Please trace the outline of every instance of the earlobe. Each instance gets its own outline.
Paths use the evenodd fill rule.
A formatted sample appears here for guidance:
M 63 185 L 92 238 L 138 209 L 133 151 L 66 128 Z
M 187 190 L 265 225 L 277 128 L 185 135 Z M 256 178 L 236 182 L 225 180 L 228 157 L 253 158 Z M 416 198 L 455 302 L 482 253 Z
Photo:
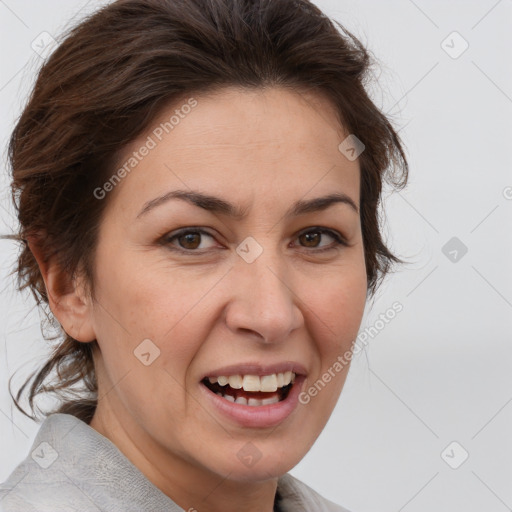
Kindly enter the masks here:
M 30 249 L 37 262 L 44 281 L 50 308 L 52 312 L 68 335 L 80 342 L 90 342 L 96 338 L 92 323 L 92 302 L 86 293 L 83 278 L 72 276 L 58 265 L 55 258 L 46 259 L 37 237 L 29 237 L 27 241 Z

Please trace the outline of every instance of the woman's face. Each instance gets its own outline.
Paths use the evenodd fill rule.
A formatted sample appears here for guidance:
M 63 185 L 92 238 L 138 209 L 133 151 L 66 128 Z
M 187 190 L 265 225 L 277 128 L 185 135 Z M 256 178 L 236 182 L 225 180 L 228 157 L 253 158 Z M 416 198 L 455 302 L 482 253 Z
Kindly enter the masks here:
M 348 367 L 335 365 L 356 339 L 364 309 L 367 285 L 359 209 L 360 170 L 358 162 L 347 159 L 337 148 L 346 136 L 327 100 L 278 88 L 251 91 L 228 88 L 214 95 L 197 95 L 163 112 L 147 133 L 129 146 L 115 171 L 128 162 L 120 182 L 102 199 L 109 202 L 101 225 L 95 262 L 95 298 L 88 318 L 102 353 L 95 355 L 101 397 L 92 425 L 114 440 L 132 460 L 139 458 L 162 473 L 179 466 L 184 475 L 202 471 L 240 481 L 258 481 L 284 474 L 301 460 L 322 430 L 332 412 L 344 383 Z M 298 396 L 320 380 L 319 392 L 307 400 Z M 322 202 L 317 200 L 336 193 L 343 200 Z M 170 196 L 179 191 L 183 198 Z

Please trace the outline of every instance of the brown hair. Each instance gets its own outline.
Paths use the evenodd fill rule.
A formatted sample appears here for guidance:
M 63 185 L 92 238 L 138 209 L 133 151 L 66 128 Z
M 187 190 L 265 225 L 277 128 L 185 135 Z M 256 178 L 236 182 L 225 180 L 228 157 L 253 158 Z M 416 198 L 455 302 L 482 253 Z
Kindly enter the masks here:
M 37 235 L 44 260 L 53 257 L 70 276 L 82 271 L 94 295 L 93 265 L 98 229 L 108 199 L 98 200 L 92 192 L 109 178 L 118 153 L 144 131 L 165 105 L 183 95 L 232 86 L 248 88 L 278 86 L 317 91 L 332 102 L 345 129 L 365 143 L 365 150 L 359 157 L 361 172 L 360 211 L 369 294 L 373 295 L 393 263 L 405 263 L 389 251 L 381 237 L 378 213 L 384 179 L 399 190 L 407 184 L 408 165 L 399 137 L 387 118 L 373 103 L 364 89 L 372 62 L 369 53 L 359 41 L 338 22 L 333 22 L 308 0 L 119 0 L 99 10 L 71 30 L 40 70 L 30 98 L 11 136 L 8 155 L 12 168 L 12 193 L 21 229 L 14 238 L 23 244 L 16 268 L 19 290 L 29 287 L 40 307 L 47 309 L 48 299 L 42 275 L 26 240 Z M 45 365 L 25 382 L 13 399 L 22 412 L 27 415 L 17 402 L 32 379 L 28 394 L 30 408 L 34 414 L 34 398 L 41 393 L 54 393 L 62 403 L 55 412 L 73 414 L 89 424 L 97 403 L 97 385 L 92 354 L 93 343 L 80 343 L 61 330 L 59 343 Z

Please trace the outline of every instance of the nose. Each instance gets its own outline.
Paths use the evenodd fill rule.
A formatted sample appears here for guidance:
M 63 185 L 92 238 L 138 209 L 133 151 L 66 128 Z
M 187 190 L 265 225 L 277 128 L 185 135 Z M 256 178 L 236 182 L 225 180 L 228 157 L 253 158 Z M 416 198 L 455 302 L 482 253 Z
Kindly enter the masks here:
M 304 318 L 298 305 L 301 301 L 294 291 L 291 274 L 284 261 L 279 261 L 279 257 L 270 255 L 268 251 L 264 251 L 254 262 L 249 263 L 242 258 L 236 261 L 234 268 L 230 271 L 231 279 L 229 287 L 231 293 L 226 315 L 226 322 L 230 330 L 238 335 L 250 332 L 256 341 L 266 344 L 277 343 L 287 339 L 291 333 L 303 324 Z

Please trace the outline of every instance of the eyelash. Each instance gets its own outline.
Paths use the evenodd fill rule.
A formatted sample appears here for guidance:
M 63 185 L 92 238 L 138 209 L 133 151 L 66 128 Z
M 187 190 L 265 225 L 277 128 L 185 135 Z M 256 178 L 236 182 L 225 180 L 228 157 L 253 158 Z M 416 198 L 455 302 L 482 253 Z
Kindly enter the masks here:
M 210 249 L 203 250 L 178 248 L 171 245 L 173 241 L 187 234 L 199 234 L 214 238 L 213 235 L 202 229 L 197 229 L 189 227 L 176 232 L 173 236 L 166 235 L 161 239 L 161 243 L 166 246 L 171 250 L 185 254 L 194 254 L 201 255 L 206 253 Z M 312 248 L 307 252 L 320 253 L 336 249 L 341 245 L 347 247 L 349 245 L 343 237 L 337 232 L 333 230 L 321 227 L 314 227 L 300 232 L 297 236 L 297 238 L 305 234 L 314 233 L 326 234 L 332 237 L 335 241 L 335 245 L 318 249 Z M 306 246 L 305 249 L 309 249 Z

